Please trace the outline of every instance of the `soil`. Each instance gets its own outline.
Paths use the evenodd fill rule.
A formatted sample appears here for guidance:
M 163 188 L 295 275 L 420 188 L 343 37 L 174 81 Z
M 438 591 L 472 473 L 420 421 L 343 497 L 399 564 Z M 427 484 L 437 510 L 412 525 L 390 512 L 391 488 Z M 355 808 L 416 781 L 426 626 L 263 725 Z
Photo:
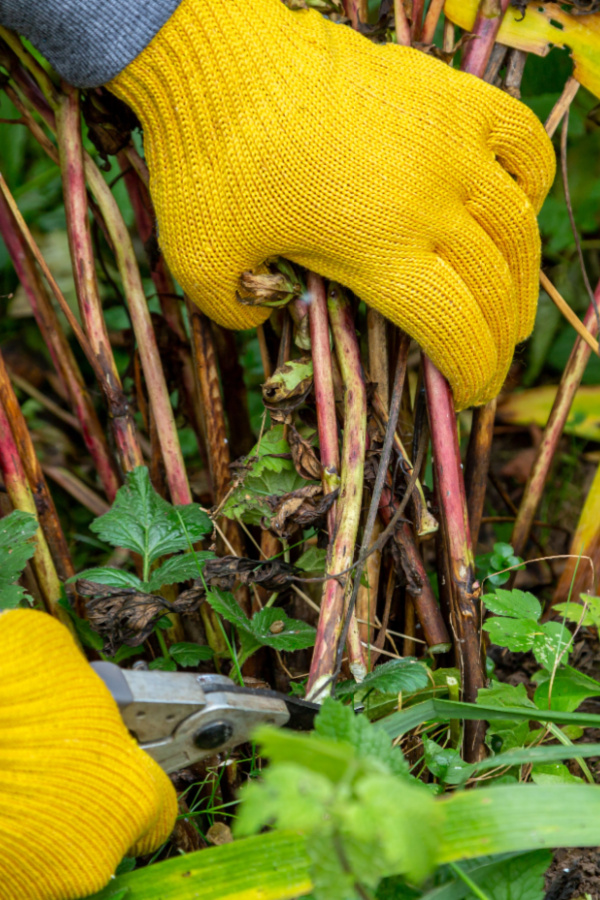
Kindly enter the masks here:
M 577 900 L 581 898 L 589 897 L 595 900 L 600 897 L 600 848 L 569 848 L 556 850 L 553 862 L 546 873 L 545 884 L 546 893 L 545 900 Z

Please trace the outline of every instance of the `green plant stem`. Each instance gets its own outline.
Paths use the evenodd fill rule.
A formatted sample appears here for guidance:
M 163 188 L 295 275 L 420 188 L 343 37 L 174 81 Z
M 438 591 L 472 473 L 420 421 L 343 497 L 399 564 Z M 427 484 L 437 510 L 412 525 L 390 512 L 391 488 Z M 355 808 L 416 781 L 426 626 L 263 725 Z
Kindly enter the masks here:
M 461 880 L 467 885 L 473 894 L 479 898 L 479 900 L 491 900 L 468 875 L 462 869 L 459 865 L 453 862 L 449 862 L 448 866 L 457 876 Z
M 166 661 L 171 659 L 168 647 L 162 629 L 158 626 L 155 631 L 159 645 L 161 649 L 163 657 Z
M 556 739 L 565 746 L 573 746 L 573 742 L 564 733 L 560 727 L 553 723 L 547 723 L 547 728 Z M 587 781 L 591 784 L 595 784 L 595 780 L 587 764 L 583 758 L 579 757 L 575 757 L 575 760 L 580 767 Z

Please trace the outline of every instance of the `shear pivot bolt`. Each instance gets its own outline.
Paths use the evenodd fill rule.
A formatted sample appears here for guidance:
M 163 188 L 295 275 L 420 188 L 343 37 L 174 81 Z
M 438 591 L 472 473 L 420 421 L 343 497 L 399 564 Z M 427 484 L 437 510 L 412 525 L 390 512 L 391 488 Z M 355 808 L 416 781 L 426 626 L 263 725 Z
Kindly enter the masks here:
M 225 744 L 232 736 L 234 732 L 233 726 L 228 721 L 215 721 L 200 729 L 194 735 L 194 745 L 200 749 L 205 750 L 216 749 Z

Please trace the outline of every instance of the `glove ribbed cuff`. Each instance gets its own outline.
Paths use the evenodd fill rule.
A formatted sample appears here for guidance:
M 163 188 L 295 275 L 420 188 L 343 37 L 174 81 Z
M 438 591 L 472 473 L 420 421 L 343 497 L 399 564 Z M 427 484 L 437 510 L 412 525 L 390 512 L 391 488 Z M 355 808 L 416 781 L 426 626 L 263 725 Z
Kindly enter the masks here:
M 0 0 L 0 23 L 18 32 L 31 41 L 65 80 L 79 87 L 96 87 L 112 79 L 130 63 L 148 44 L 179 5 L 180 0 Z

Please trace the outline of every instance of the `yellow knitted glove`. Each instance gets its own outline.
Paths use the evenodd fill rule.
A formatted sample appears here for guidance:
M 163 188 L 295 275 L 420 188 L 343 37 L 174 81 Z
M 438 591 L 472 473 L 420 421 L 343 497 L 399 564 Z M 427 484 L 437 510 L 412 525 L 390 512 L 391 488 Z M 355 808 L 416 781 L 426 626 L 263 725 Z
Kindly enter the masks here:
M 131 105 L 142 122 L 161 245 L 172 271 L 192 299 L 213 319 L 230 328 L 246 328 L 266 320 L 270 312 L 241 306 L 235 297 L 241 272 L 256 269 L 267 258 L 279 254 L 347 286 L 416 339 L 450 381 L 458 407 L 486 401 L 500 390 L 517 343 L 531 333 L 537 299 L 540 241 L 535 217 L 552 182 L 556 162 L 551 144 L 535 114 L 513 98 L 412 48 L 374 45 L 347 27 L 333 24 L 314 11 L 291 11 L 278 0 L 184 0 L 145 50 L 107 87 Z
M 146 854 L 160 845 L 171 832 L 178 806 L 171 782 L 155 762 L 136 745 L 123 724 L 116 705 L 106 687 L 87 664 L 65 627 L 44 613 L 20 609 L 0 615 L 0 848 L 0 900 L 66 900 L 83 897 L 104 887 L 124 854 Z

